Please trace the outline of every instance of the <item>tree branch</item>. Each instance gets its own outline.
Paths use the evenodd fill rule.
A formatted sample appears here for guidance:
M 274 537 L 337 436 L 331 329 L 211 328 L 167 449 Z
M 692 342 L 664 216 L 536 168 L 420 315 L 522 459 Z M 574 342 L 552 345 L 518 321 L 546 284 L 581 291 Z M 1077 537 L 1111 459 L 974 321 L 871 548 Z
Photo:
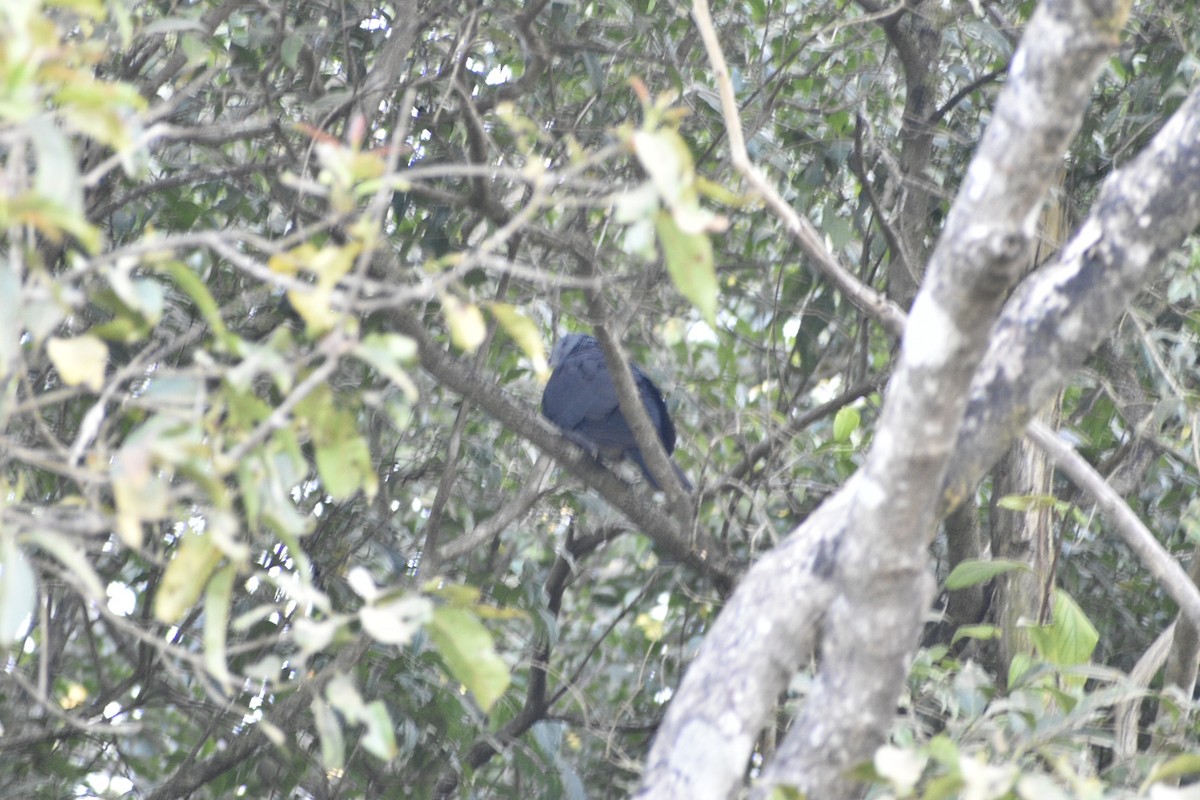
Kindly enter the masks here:
M 707 0 L 694 0 L 692 13 L 697 27 L 703 39 L 720 97 L 726 132 L 729 139 L 730 157 L 735 168 L 764 199 L 766 203 L 819 272 L 859 308 L 881 324 L 892 335 L 898 336 L 903 329 L 904 312 L 873 289 L 861 282 L 828 251 L 820 234 L 809 220 L 795 211 L 767 178 L 751 161 L 747 152 L 737 103 L 728 67 L 721 49 L 709 9 Z
M 563 467 L 586 482 L 659 546 L 666 554 L 706 575 L 723 591 L 729 590 L 743 569 L 719 545 L 707 537 L 687 531 L 647 493 L 625 483 L 568 440 L 526 405 L 517 402 L 496 388 L 493 378 L 473 375 L 470 370 L 447 353 L 426 331 L 424 322 L 413 312 L 392 314 L 392 327 L 417 341 L 422 366 L 440 383 L 455 392 L 468 397 L 489 415 L 551 456 Z
M 1108 177 L 1090 214 L 1059 256 L 1026 279 L 1007 303 L 992 334 L 988 350 L 972 382 L 970 398 L 943 493 L 943 503 L 952 506 L 970 496 L 976 484 L 1036 412 L 1054 395 L 1071 370 L 1076 369 L 1115 323 L 1156 266 L 1200 224 L 1200 96 L 1197 87 L 1139 156 Z
M 1116 531 L 1159 583 L 1179 606 L 1180 610 L 1195 628 L 1200 628 L 1200 591 L 1183 568 L 1158 542 L 1152 533 L 1099 473 L 1070 446 L 1039 420 L 1033 420 L 1026 429 L 1026 436 L 1045 452 L 1072 481 L 1091 498 L 1114 526 Z
M 810 797 L 847 797 L 855 791 L 845 771 L 870 756 L 887 727 L 931 589 L 923 551 L 936 522 L 937 492 L 954 447 L 974 367 L 988 345 L 988 325 L 1024 266 L 1040 204 L 1060 155 L 1080 121 L 1096 69 L 1115 44 L 1113 20 L 1122 17 L 1122 7 L 1098 8 L 1069 0 L 1042 8 L 1031 22 L 1007 85 L 952 211 L 903 342 L 900 366 L 889 389 L 880 426 L 864 468 L 779 547 L 753 567 L 718 620 L 676 694 L 649 757 L 639 797 L 722 798 L 732 793 L 774 700 L 815 639 L 815 624 L 827 606 L 825 658 L 812 696 L 764 775 L 763 787 L 797 785 Z M 736 166 L 750 172 L 736 127 L 736 109 L 704 1 L 697 0 L 694 10 L 718 77 Z M 867 304 L 892 332 L 905 325 L 898 309 Z M 713 682 L 714 674 L 739 676 L 736 685 L 723 688 Z M 764 589 L 762 577 L 788 576 Z M 744 662 L 736 654 L 752 652 L 758 657 Z

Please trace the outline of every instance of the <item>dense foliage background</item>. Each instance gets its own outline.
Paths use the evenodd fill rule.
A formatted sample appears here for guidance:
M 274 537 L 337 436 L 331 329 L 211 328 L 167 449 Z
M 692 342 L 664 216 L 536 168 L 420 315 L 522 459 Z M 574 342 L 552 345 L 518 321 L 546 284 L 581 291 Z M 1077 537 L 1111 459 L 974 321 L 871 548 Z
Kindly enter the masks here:
M 736 168 L 709 55 L 688 6 L 656 0 L 473 2 L 7 0 L 0 8 L 0 551 L 0 783 L 8 797 L 624 797 L 636 789 L 653 736 L 682 676 L 739 578 L 853 475 L 871 444 L 898 347 L 894 319 L 851 296 L 829 267 L 907 310 L 1005 78 L 1033 2 L 716 2 L 712 10 L 751 160 L 815 231 L 823 262 Z M 1173 778 L 1197 774 L 1196 631 L 1181 619 L 1171 651 L 1175 604 L 1084 495 L 1032 450 L 1016 452 L 962 497 L 929 552 L 942 585 L 884 750 L 858 773 L 878 796 L 1171 796 Z M 1172 555 L 1192 566 L 1200 522 L 1200 426 L 1196 379 L 1200 251 L 1193 236 L 1171 254 L 1042 418 L 1062 430 Z M 1135 7 L 1104 67 L 1041 217 L 1035 266 L 1050 259 L 1091 207 L 1104 180 L 1140 152 L 1195 86 L 1200 34 L 1190 3 Z M 698 491 L 654 496 L 627 466 L 610 476 L 535 418 L 547 350 L 557 335 L 600 327 L 663 387 L 680 435 L 676 456 Z M 796 671 L 743 771 L 751 785 L 811 689 L 808 663 Z

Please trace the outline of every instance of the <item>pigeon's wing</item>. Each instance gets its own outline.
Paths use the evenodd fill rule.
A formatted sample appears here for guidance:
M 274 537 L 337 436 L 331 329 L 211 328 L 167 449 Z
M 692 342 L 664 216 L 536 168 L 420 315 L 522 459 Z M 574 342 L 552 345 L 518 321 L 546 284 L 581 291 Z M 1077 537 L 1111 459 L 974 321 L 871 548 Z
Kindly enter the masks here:
M 669 414 L 661 391 L 654 382 L 637 367 L 633 366 L 632 370 L 644 406 L 648 416 L 657 431 L 665 451 L 669 454 L 673 452 L 676 442 L 676 430 Z
M 542 413 L 554 424 L 564 430 L 577 433 L 603 448 L 625 447 L 629 439 L 628 427 L 620 413 L 615 389 L 599 348 L 581 347 L 572 352 L 558 365 L 547 384 L 542 397 Z
M 653 486 L 659 488 L 647 469 L 629 425 L 620 410 L 616 391 L 601 350 L 593 338 L 574 334 L 563 338 L 555 348 L 551 360 L 555 367 L 542 395 L 542 413 L 554 424 L 578 444 L 606 458 L 628 457 L 636 463 Z M 676 442 L 676 432 L 661 391 L 637 365 L 630 365 L 642 403 L 667 453 L 673 452 Z M 676 463 L 671 462 L 683 486 L 691 492 L 691 484 Z

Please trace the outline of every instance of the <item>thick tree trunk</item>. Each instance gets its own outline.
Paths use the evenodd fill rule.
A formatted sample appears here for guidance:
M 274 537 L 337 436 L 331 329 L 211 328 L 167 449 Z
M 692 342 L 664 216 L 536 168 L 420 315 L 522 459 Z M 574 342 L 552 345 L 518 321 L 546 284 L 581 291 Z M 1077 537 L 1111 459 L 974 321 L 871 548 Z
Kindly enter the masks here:
M 1009 510 L 999 507 L 998 501 L 1007 496 L 1025 496 L 1047 498 L 1053 495 L 1053 471 L 1045 454 L 1026 440 L 1019 440 L 1011 448 L 993 472 L 993 492 L 991 512 L 991 537 L 993 558 L 1025 563 L 1029 570 L 1014 570 L 997 577 L 992 602 L 992 616 L 1000 630 L 995 674 L 1007 681 L 1014 656 L 1033 653 L 1026 626 L 1048 622 L 1052 613 L 1055 554 L 1053 513 L 1047 503 L 1033 500 L 1026 510 Z M 1058 412 L 1056 407 L 1042 414 L 1041 418 L 1052 427 L 1056 427 Z
M 1032 253 L 1039 207 L 1089 98 L 1094 75 L 1113 47 L 1128 7 L 1064 0 L 1045 4 L 1032 18 L 1008 82 L 954 205 L 905 332 L 899 365 L 887 392 L 882 417 L 864 468 L 775 551 L 767 556 L 747 575 L 709 634 L 666 715 L 647 762 L 639 796 L 661 798 L 725 798 L 736 790 L 752 746 L 775 697 L 812 646 L 815 624 L 826 607 L 822 664 L 810 698 L 764 774 L 760 794 L 779 786 L 796 786 L 809 797 L 842 798 L 858 793 L 848 771 L 870 757 L 885 736 L 933 587 L 924 553 L 940 512 L 942 494 L 976 369 L 988 349 L 994 321 Z M 762 578 L 781 571 L 780 559 L 791 567 L 792 582 L 763 586 Z M 751 652 L 759 657 L 718 664 L 733 654 Z M 1006 447 L 1021 427 L 997 436 Z

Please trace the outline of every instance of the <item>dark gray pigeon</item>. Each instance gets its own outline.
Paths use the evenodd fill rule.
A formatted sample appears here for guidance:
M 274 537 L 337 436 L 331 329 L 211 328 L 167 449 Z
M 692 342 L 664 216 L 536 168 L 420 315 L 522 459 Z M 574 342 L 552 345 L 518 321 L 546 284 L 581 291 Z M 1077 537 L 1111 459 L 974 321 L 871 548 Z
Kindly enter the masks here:
M 647 468 L 632 432 L 620 409 L 616 391 L 600 345 L 594 337 L 575 333 L 565 336 L 553 347 L 549 363 L 553 371 L 544 391 L 541 405 L 543 414 L 569 438 L 595 457 L 613 460 L 628 458 L 634 461 L 654 488 L 660 488 Z M 674 451 L 676 432 L 660 390 L 638 366 L 631 364 L 632 374 L 648 416 L 657 431 L 668 456 Z M 677 464 L 670 460 L 682 484 L 689 493 L 693 487 Z

